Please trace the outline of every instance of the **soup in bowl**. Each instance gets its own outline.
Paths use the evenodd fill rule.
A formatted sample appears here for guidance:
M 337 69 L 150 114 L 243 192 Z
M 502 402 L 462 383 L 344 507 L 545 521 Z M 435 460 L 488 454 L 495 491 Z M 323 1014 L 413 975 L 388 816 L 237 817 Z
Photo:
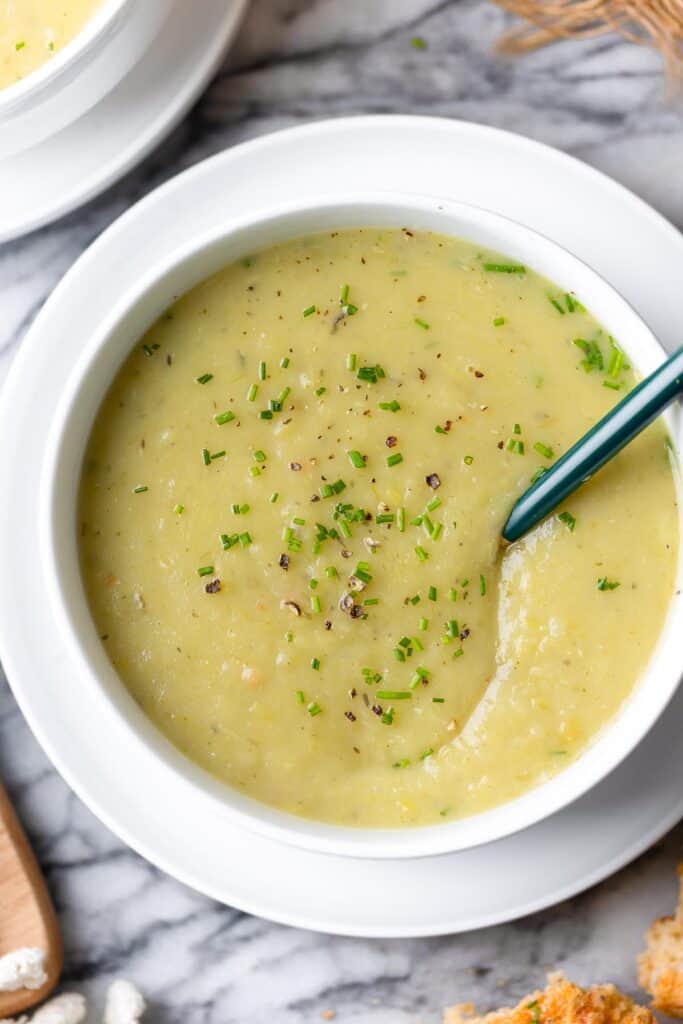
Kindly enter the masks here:
M 499 534 L 515 498 L 663 357 L 644 323 L 606 283 L 563 249 L 503 217 L 458 204 L 385 196 L 364 203 L 339 201 L 272 215 L 195 242 L 126 298 L 82 359 L 63 401 L 47 469 L 43 542 L 56 610 L 79 667 L 170 765 L 212 792 L 224 811 L 251 827 L 312 848 L 374 856 L 405 856 L 458 849 L 503 836 L 554 812 L 603 777 L 638 741 L 666 704 L 679 678 L 673 631 L 678 618 L 679 516 L 671 437 L 676 418 L 655 424 L 526 538 L 504 551 Z

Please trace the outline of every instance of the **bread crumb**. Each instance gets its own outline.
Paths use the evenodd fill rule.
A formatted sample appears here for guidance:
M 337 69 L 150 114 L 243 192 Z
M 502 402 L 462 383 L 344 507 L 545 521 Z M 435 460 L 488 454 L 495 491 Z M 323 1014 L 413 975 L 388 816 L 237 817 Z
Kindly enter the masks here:
M 683 1017 L 683 862 L 678 865 L 679 887 L 678 905 L 674 915 L 662 917 L 654 921 L 646 933 L 646 949 L 638 958 L 638 971 L 639 983 L 652 997 L 652 1007 L 670 1016 L 679 1018 Z
M 536 991 L 522 999 L 515 1008 L 503 1008 L 482 1016 L 476 1016 L 474 1007 L 468 1003 L 458 1005 L 445 1010 L 443 1024 L 551 1024 L 599 1024 L 656 1024 L 654 1016 L 647 1008 L 639 1006 L 610 984 L 592 986 L 586 990 L 568 981 L 561 972 L 549 974 L 546 990 Z

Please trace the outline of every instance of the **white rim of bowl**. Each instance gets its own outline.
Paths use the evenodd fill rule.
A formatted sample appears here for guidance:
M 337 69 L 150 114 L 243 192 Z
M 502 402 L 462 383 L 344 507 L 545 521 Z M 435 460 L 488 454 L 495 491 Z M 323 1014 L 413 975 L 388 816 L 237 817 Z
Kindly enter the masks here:
M 297 817 L 266 805 L 217 780 L 188 759 L 166 739 L 137 706 L 113 668 L 95 632 L 77 565 L 70 565 L 79 577 L 79 603 L 88 611 L 89 638 L 74 620 L 73 610 L 63 588 L 55 510 L 59 466 L 64 456 L 64 436 L 78 407 L 80 390 L 115 332 L 156 287 L 162 289 L 174 271 L 187 279 L 172 295 L 182 294 L 223 266 L 276 242 L 334 228 L 406 226 L 469 238 L 488 229 L 506 232 L 510 240 L 490 246 L 510 255 L 515 253 L 515 242 L 538 249 L 538 258 L 523 259 L 531 268 L 573 291 L 546 268 L 551 256 L 580 278 L 590 281 L 595 297 L 586 303 L 601 323 L 606 317 L 594 308 L 600 300 L 614 307 L 632 327 L 640 349 L 636 358 L 631 355 L 631 340 L 621 343 L 639 371 L 650 372 L 666 355 L 646 324 L 619 292 L 598 273 L 558 243 L 508 217 L 477 206 L 429 196 L 382 192 L 362 197 L 332 196 L 262 211 L 257 218 L 235 218 L 174 250 L 121 298 L 77 361 L 58 405 L 41 478 L 39 539 L 51 608 L 80 674 L 91 683 L 107 710 L 123 721 L 131 742 L 140 743 L 185 783 L 199 787 L 220 812 L 242 828 L 305 849 L 341 856 L 399 859 L 454 853 L 506 837 L 558 812 L 592 788 L 629 754 L 663 712 L 680 680 L 674 633 L 683 628 L 683 605 L 677 585 L 654 650 L 640 679 L 615 715 L 568 768 L 518 797 L 469 817 L 435 825 L 382 829 L 341 826 Z M 247 244 L 250 235 L 308 218 L 322 221 L 316 227 L 295 227 L 262 244 Z M 188 270 L 197 259 L 236 242 L 238 251 L 215 263 L 215 268 L 192 275 Z M 644 686 L 648 677 L 662 673 L 668 684 L 655 690 L 656 699 L 634 713 L 633 707 L 652 686 Z M 447 226 L 448 216 L 474 219 L 471 235 Z M 117 369 L 141 336 L 139 330 L 116 355 Z M 86 640 L 96 641 L 101 665 L 97 672 L 86 650 Z M 445 223 L 425 229 L 414 222 L 422 217 L 437 217 Z M 144 319 L 149 326 L 173 299 L 167 298 Z M 92 417 L 78 444 L 79 466 L 92 422 Z M 371 208 L 390 213 L 392 219 L 373 223 Z M 677 582 L 683 580 L 683 543 L 679 547 Z M 674 655 L 672 667 L 659 664 L 669 654 Z M 678 426 L 671 411 L 666 418 L 670 428 Z M 508 823 L 494 827 L 494 820 L 504 815 Z M 465 828 L 474 834 L 466 838 L 456 836 Z M 617 726 L 622 725 L 622 741 L 616 743 Z M 110 691 L 106 691 L 102 674 L 109 677 Z M 95 414 L 107 390 L 100 391 Z M 680 494 L 680 475 L 675 462 L 675 474 Z M 623 722 L 628 721 L 628 737 L 623 737 Z
M 128 6 L 131 0 L 101 0 L 100 5 L 71 40 L 41 65 L 16 82 L 0 90 L 0 117 L 6 114 L 11 114 L 13 109 L 34 92 L 39 92 L 61 73 L 70 64 L 86 53 L 99 42 L 100 38 L 108 31 L 123 9 Z

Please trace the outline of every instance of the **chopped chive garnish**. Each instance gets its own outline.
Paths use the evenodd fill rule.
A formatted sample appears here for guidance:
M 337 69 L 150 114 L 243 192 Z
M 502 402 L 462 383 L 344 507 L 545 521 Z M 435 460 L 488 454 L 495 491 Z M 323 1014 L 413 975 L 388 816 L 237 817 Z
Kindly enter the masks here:
M 433 754 L 433 748 L 428 748 L 420 754 L 419 757 L 420 760 L 424 760 Z
M 511 274 L 515 273 L 522 274 L 526 272 L 526 266 L 519 264 L 507 264 L 488 262 L 483 264 L 483 269 L 488 272 L 505 273 Z
M 432 699 L 432 703 L 444 703 L 445 699 L 441 697 L 433 697 Z
M 311 610 L 316 614 L 321 612 L 321 602 L 320 598 L 317 594 L 311 595 Z
M 315 657 L 311 659 L 310 665 L 312 669 L 317 671 L 320 667 L 320 660 L 316 657 Z
M 474 460 L 473 456 L 469 455 L 466 455 L 463 460 L 465 464 L 469 466 L 473 464 Z
M 574 531 L 576 523 L 576 519 L 572 514 L 567 511 L 563 511 L 557 516 L 558 520 L 564 523 L 567 527 L 570 532 Z
M 365 458 L 356 450 L 352 450 L 347 453 L 350 461 L 355 468 L 364 468 L 366 464 Z
M 279 493 L 278 492 L 274 492 L 270 495 L 269 500 L 269 502 L 274 504 L 275 503 L 276 503 L 279 497 Z
M 173 510 L 174 514 L 178 515 L 182 515 L 183 514 L 185 510 L 185 506 L 179 503 L 174 506 Z
M 437 495 L 428 503 L 426 507 L 429 512 L 433 511 L 437 509 L 441 504 L 441 500 Z
M 428 554 L 422 546 L 419 545 L 415 547 L 415 552 L 417 556 L 420 561 L 425 561 L 429 558 Z
M 440 537 L 443 530 L 443 523 L 436 523 L 433 527 L 431 533 L 431 537 L 432 541 L 437 541 Z
M 376 521 L 378 524 L 387 523 L 393 523 L 395 520 L 395 515 L 392 513 L 383 513 L 376 516 Z
M 266 461 L 266 453 L 262 450 L 256 450 L 253 454 L 253 458 L 257 463 L 262 463 Z
M 538 467 L 537 469 L 531 477 L 530 481 L 532 484 L 537 482 L 548 470 L 544 467 Z
M 258 391 L 258 385 L 254 383 L 250 385 L 246 396 L 247 400 L 251 402 L 255 401 Z
M 289 357 L 283 357 L 280 361 L 280 367 L 286 369 L 289 365 L 290 361 Z
M 411 640 L 414 648 L 419 651 L 424 651 L 424 646 L 418 637 L 412 637 Z
M 197 571 L 199 576 L 202 577 L 213 574 L 214 572 L 214 568 L 211 564 L 207 566 L 199 567 Z
M 507 450 L 520 455 L 523 455 L 525 451 L 525 447 L 524 442 L 517 438 L 511 437 L 508 441 L 506 446 Z
M 266 381 L 266 365 L 265 361 L 261 360 L 258 365 L 258 376 L 261 381 Z
M 423 319 L 418 317 L 414 317 L 414 323 L 418 326 L 424 330 L 430 330 L 430 324 Z
M 388 700 L 403 700 L 412 698 L 412 693 L 407 690 L 387 690 L 385 691 L 377 691 L 376 695 L 377 699 Z
M 399 532 L 405 532 L 405 508 L 400 506 L 397 510 L 397 523 Z
M 297 517 L 293 519 L 293 524 L 301 526 L 305 525 L 305 521 L 303 518 Z
M 609 388 L 613 390 L 621 390 L 621 384 L 612 380 L 602 380 L 603 387 Z
M 321 713 L 322 709 L 319 704 L 315 702 L 312 702 L 307 705 L 307 710 L 310 716 L 314 717 Z
M 619 375 L 623 365 L 624 356 L 622 351 L 612 343 L 612 349 L 607 371 L 610 377 L 615 378 Z
M 333 566 L 328 566 L 325 570 L 326 576 L 329 578 L 336 578 L 338 574 L 337 569 Z
M 316 305 L 311 305 L 303 310 L 303 316 L 308 317 L 316 312 Z
M 410 598 L 410 603 L 414 606 L 420 603 L 421 599 L 420 595 L 418 594 L 417 594 Z
M 318 388 L 317 388 L 315 392 L 316 396 L 319 397 L 326 393 L 327 389 L 326 387 L 322 386 Z
M 226 450 L 221 450 L 210 454 L 211 461 L 224 457 L 226 454 Z
M 203 385 L 207 383 L 213 379 L 213 374 L 209 373 L 205 373 L 200 376 L 195 378 L 195 381 L 199 384 Z
M 346 357 L 346 369 L 350 371 L 356 371 L 357 357 L 355 353 L 348 353 Z
M 261 471 L 258 466 L 251 466 L 249 469 L 249 475 L 254 478 L 260 476 Z
M 402 453 L 398 452 L 387 457 L 386 463 L 388 467 L 392 467 L 402 462 L 403 458 Z
M 400 403 L 396 400 L 392 400 L 389 402 L 383 402 L 379 403 L 379 408 L 384 411 L 396 412 L 400 410 Z
M 138 485 L 133 488 L 133 494 L 143 493 L 149 490 L 148 485 Z
M 263 410 L 259 412 L 259 418 L 263 420 L 273 420 L 273 411 L 269 409 L 267 410 Z
M 432 601 L 437 601 L 437 588 L 431 584 L 428 589 L 428 599 Z
M 211 458 L 209 450 L 203 447 L 202 452 L 202 458 L 204 465 L 208 466 L 211 462 Z
M 548 296 L 549 301 L 553 307 L 557 310 L 560 315 L 565 315 L 565 310 L 556 299 L 551 296 Z
M 340 290 L 340 294 L 339 301 L 340 305 L 345 305 L 348 299 L 350 288 L 349 284 L 344 284 Z
M 452 586 L 449 590 L 448 597 L 449 595 L 449 600 L 454 601 L 458 600 L 457 599 L 457 590 L 454 588 Z
M 301 704 L 305 703 L 305 696 L 303 691 L 301 690 L 297 690 L 295 694 L 297 702 Z
M 460 657 L 463 656 L 464 652 L 463 648 L 458 648 L 453 654 L 453 658 L 455 659 Z
M 20 41 L 15 43 L 15 51 L 19 51 L 23 49 L 26 45 L 26 41 Z
M 285 387 L 280 393 L 277 400 L 282 407 L 287 398 L 291 392 L 291 388 Z
M 371 366 L 361 366 L 358 370 L 357 375 L 357 379 L 368 382 L 375 383 L 386 376 L 384 369 L 378 364 Z
M 479 581 L 480 596 L 485 596 L 487 587 L 486 586 L 486 581 L 485 576 L 480 574 Z
M 459 626 L 457 620 L 449 620 L 446 625 L 446 635 L 450 638 L 456 638 L 459 634 Z
M 540 442 L 536 442 L 533 446 L 534 450 L 547 459 L 553 458 L 553 450 L 548 446 Z
M 569 293 L 565 293 L 564 297 L 568 312 L 573 313 L 576 307 L 576 304 L 572 297 Z
M 415 49 L 419 50 L 423 50 L 427 49 L 427 44 L 425 39 L 419 36 L 411 37 L 411 46 Z
M 380 598 L 369 598 L 364 600 L 363 604 L 369 606 L 374 606 L 380 603 Z
M 502 317 L 498 317 L 494 318 L 492 322 L 494 327 L 498 327 L 504 325 L 506 321 L 505 322 L 505 318 L 501 316 Z
M 288 643 L 289 643 L 293 642 L 294 638 L 294 634 L 290 631 L 289 631 L 285 633 L 285 638 Z
M 239 535 L 239 542 L 242 547 L 246 547 L 250 546 L 252 542 L 252 538 L 248 532 L 245 532 Z
M 428 628 L 429 624 L 428 618 L 420 617 L 418 625 L 420 630 L 425 632 Z
M 236 418 L 235 413 L 229 410 L 222 413 L 218 414 L 214 416 L 214 420 L 218 425 L 222 425 L 226 424 L 230 422 Z
M 620 582 L 616 581 L 610 581 L 605 576 L 597 580 L 597 590 L 603 591 L 614 590 L 620 586 Z
M 392 764 L 392 768 L 402 768 L 406 767 L 410 765 L 410 759 L 404 758 Z

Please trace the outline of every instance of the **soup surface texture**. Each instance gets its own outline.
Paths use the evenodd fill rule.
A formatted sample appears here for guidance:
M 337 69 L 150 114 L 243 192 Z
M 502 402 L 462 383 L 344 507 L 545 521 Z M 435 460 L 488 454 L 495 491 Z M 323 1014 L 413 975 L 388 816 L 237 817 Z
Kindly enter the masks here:
M 517 796 L 562 769 L 581 752 L 627 697 L 654 647 L 674 586 L 678 533 L 675 486 L 664 427 L 657 422 L 540 527 L 501 556 L 500 531 L 515 497 L 634 384 L 626 358 L 573 295 L 567 295 L 534 273 L 461 240 L 416 231 L 362 229 L 297 239 L 230 266 L 184 296 L 155 324 L 126 360 L 100 410 L 86 449 L 79 508 L 82 572 L 97 629 L 120 677 L 146 714 L 182 752 L 216 776 L 259 800 L 299 815 L 359 826 L 419 825 L 469 815 Z
M 100 0 L 0 0 L 0 89 L 10 86 L 47 62 L 54 54 L 73 39 L 100 4 Z

